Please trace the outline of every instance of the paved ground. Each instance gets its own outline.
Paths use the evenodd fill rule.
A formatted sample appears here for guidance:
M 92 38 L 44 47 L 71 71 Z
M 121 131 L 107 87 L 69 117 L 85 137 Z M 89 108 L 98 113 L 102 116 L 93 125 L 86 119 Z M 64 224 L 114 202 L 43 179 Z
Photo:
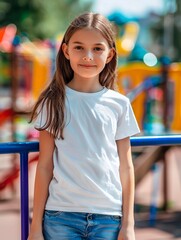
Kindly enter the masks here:
M 158 240 L 177 239 L 181 239 L 181 211 L 177 212 L 163 213 L 158 213 L 157 215 L 157 219 L 155 224 L 154 227 L 150 227 L 150 223 L 148 219 L 148 215 L 144 216 L 142 216 L 136 215 L 136 239 L 141 240 Z

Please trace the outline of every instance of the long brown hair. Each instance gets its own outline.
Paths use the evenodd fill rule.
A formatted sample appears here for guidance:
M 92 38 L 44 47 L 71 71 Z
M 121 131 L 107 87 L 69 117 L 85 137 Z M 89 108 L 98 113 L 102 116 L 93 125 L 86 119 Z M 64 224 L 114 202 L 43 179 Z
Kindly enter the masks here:
M 111 23 L 103 16 L 99 14 L 89 12 L 81 15 L 74 19 L 70 25 L 65 33 L 58 52 L 56 60 L 56 70 L 54 76 L 52 80 L 48 86 L 41 94 L 33 109 L 31 117 L 30 122 L 40 113 L 45 103 L 46 105 L 47 113 L 47 117 L 46 122 L 43 127 L 37 128 L 39 131 L 49 128 L 50 132 L 55 138 L 59 138 L 63 139 L 63 130 L 65 126 L 65 115 L 64 111 L 65 105 L 65 85 L 69 83 L 72 79 L 74 74 L 69 62 L 64 55 L 62 48 L 63 43 L 69 44 L 68 43 L 72 35 L 78 30 L 85 28 L 90 28 L 97 29 L 107 41 L 110 48 L 114 49 L 115 53 L 111 61 L 105 65 L 104 70 L 100 73 L 99 80 L 100 84 L 108 88 L 113 88 L 115 77 L 117 61 L 117 56 L 113 29 Z

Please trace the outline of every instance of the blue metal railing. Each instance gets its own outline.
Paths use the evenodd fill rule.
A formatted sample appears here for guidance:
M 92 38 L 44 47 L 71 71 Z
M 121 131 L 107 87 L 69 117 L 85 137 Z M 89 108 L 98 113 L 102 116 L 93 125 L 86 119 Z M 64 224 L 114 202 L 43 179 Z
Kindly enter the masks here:
M 29 229 L 29 210 L 28 189 L 28 156 L 29 152 L 38 152 L 39 150 L 39 143 L 37 142 L 12 142 L 8 143 L 0 143 L 0 154 L 20 153 L 20 172 L 21 204 L 21 240 L 27 240 Z M 162 146 L 181 145 L 181 135 L 170 135 L 168 136 L 156 136 L 132 137 L 131 140 L 131 145 L 134 146 L 153 146 L 157 145 Z
M 20 182 L 21 210 L 21 240 L 27 240 L 29 229 L 29 201 L 28 194 L 29 196 L 28 189 L 28 156 L 29 152 L 38 152 L 39 150 L 39 146 L 38 142 L 22 142 L 24 143 L 18 142 L 10 142 L 6 143 L 0 143 L 0 154 L 6 154 L 19 153 L 20 155 Z

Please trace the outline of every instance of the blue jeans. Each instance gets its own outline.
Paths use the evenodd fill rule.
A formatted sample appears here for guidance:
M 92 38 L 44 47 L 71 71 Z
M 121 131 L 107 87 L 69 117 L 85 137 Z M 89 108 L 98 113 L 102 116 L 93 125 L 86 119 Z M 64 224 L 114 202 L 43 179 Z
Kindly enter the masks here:
M 55 211 L 45 210 L 43 224 L 43 232 L 45 240 L 117 240 L 118 234 L 121 227 L 121 217 L 117 216 L 97 214 L 85 213 L 67 212 Z

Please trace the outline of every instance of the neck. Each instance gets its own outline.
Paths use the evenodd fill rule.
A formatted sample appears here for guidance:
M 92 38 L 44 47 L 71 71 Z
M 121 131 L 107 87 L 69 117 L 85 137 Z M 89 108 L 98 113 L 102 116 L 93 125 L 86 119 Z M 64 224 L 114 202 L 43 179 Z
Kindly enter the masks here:
M 84 92 L 91 93 L 100 91 L 104 88 L 103 87 L 99 82 L 99 80 L 93 79 L 88 79 L 74 78 L 68 83 L 68 87 L 69 87 L 75 90 L 80 92 Z

